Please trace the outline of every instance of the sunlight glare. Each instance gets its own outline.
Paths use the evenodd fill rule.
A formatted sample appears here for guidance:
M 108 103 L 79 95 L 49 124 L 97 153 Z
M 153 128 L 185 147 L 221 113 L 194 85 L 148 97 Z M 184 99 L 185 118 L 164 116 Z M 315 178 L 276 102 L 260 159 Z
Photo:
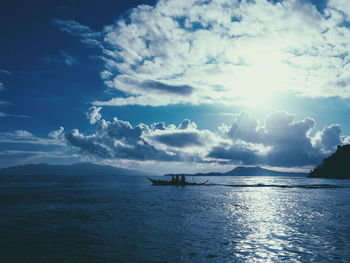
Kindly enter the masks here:
M 276 96 L 284 92 L 288 92 L 293 84 L 291 77 L 293 73 L 290 67 L 283 62 L 283 57 L 277 54 L 269 54 L 257 55 L 250 61 L 251 65 L 244 66 L 235 79 L 232 89 L 232 96 L 239 96 L 241 99 L 241 104 L 251 108 L 267 109 L 272 107 L 276 100 Z

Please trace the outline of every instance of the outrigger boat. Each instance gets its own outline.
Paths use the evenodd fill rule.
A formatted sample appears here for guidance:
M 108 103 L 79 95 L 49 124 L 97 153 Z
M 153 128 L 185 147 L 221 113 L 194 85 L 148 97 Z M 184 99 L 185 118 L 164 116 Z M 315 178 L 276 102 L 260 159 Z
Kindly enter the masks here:
M 207 183 L 208 181 L 207 179 L 206 181 L 201 183 L 189 182 L 183 182 L 179 181 L 179 182 L 174 181 L 158 180 L 152 179 L 148 177 L 147 177 L 152 183 L 153 185 L 164 186 L 174 185 L 175 186 L 195 185 L 203 185 Z

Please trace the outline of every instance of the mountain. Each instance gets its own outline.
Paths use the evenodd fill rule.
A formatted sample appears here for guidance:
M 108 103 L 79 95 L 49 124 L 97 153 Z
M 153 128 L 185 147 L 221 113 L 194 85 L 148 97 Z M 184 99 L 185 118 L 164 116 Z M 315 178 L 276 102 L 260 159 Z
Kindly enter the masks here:
M 39 164 L 32 164 L 15 166 L 7 168 L 0 169 L 0 175 L 37 175 L 93 175 L 147 175 L 147 173 L 142 172 L 134 170 L 124 169 L 106 165 L 101 165 L 90 163 L 78 163 L 70 165 L 54 165 L 41 163 Z
M 316 167 L 309 173 L 309 177 L 316 178 L 323 178 L 346 179 L 350 179 L 349 167 L 350 155 L 350 145 L 345 145 L 341 146 L 338 146 L 336 152 L 331 155 L 323 160 L 323 163 Z
M 225 176 L 307 176 L 307 174 L 306 173 L 296 172 L 284 172 L 266 169 L 259 167 L 237 167 L 232 170 L 222 174 Z
M 277 171 L 266 169 L 259 167 L 236 167 L 230 171 L 222 173 L 211 172 L 209 173 L 183 174 L 186 176 L 307 176 L 307 174 L 306 173 L 296 172 L 285 172 Z M 177 174 L 165 174 L 165 176 L 168 176 L 175 175 Z

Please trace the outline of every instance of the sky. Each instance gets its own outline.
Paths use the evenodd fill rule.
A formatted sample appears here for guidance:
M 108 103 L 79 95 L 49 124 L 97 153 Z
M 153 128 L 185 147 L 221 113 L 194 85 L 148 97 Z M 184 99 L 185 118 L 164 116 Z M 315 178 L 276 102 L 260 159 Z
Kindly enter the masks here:
M 150 171 L 157 173 L 227 171 L 238 165 L 266 167 L 276 169 L 308 171 L 337 149 L 337 145 L 348 144 L 350 140 L 349 118 L 350 114 L 350 2 L 345 0 L 166 0 L 94 1 L 90 0 L 30 1 L 6 0 L 0 4 L 0 26 L 2 34 L 0 45 L 0 168 L 31 163 L 68 164 L 85 161 Z

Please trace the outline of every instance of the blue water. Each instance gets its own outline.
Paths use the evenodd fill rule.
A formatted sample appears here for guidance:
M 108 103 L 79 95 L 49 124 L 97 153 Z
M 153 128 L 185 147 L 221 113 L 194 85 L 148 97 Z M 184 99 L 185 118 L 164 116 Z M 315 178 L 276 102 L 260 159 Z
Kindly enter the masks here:
M 350 257 L 350 180 L 308 179 L 304 178 L 248 177 L 195 178 L 196 181 L 210 180 L 211 185 L 178 187 L 174 186 L 151 186 L 146 178 L 129 176 L 119 177 L 82 176 L 54 177 L 15 177 L 0 177 L 0 262 L 147 262 L 348 262 Z

